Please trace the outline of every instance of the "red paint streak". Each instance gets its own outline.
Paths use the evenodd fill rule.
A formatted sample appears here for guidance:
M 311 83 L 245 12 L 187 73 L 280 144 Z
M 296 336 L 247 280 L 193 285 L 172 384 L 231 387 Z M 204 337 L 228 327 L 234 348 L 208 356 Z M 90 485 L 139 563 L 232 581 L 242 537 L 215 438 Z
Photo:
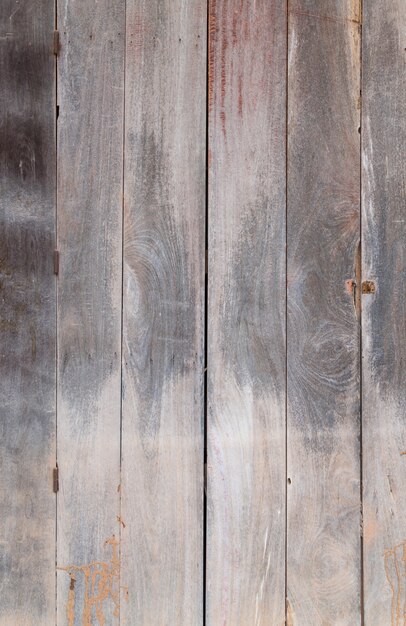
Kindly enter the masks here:
M 220 116 L 224 135 L 226 135 L 226 124 L 225 101 L 227 81 L 226 62 L 226 57 L 228 45 L 227 20 L 227 8 L 228 2 L 227 0 L 223 0 L 222 24 L 221 27 L 222 36 L 221 45 L 221 77 L 220 100 Z
M 141 14 L 136 14 L 129 24 L 127 32 L 128 47 L 135 53 L 135 57 L 139 59 L 142 57 L 144 45 L 145 37 L 145 27 L 144 16 Z
M 243 114 L 243 84 L 242 77 L 240 74 L 238 84 L 238 112 L 240 116 L 241 118 Z
M 212 109 L 214 96 L 214 79 L 215 57 L 215 41 L 217 30 L 217 23 L 216 0 L 209 0 L 209 18 L 208 47 L 209 51 L 208 58 L 208 95 L 209 113 Z
M 238 42 L 237 31 L 237 11 L 234 11 L 232 23 L 232 42 L 235 47 Z

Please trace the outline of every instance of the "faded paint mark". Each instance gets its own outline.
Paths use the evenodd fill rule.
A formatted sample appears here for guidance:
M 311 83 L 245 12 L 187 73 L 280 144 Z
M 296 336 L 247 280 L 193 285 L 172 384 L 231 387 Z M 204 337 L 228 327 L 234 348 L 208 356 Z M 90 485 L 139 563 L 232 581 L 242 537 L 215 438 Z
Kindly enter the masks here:
M 286 599 L 286 626 L 294 626 L 293 615 L 293 611 L 290 603 L 288 599 Z
M 386 576 L 391 589 L 392 596 L 391 611 L 391 626 L 406 626 L 406 614 L 405 610 L 406 596 L 406 540 L 391 549 L 386 550 L 384 554 L 384 559 Z
M 299 9 L 290 9 L 289 14 L 309 17 L 320 20 L 333 22 L 343 24 L 350 23 L 356 24 L 360 24 L 360 19 L 354 19 L 345 17 L 333 16 L 329 16 L 324 14 L 320 14 L 314 13 Z
M 105 609 L 105 604 L 112 601 L 114 609 L 113 616 L 119 618 L 120 608 L 120 571 L 119 544 L 114 535 L 104 543 L 111 548 L 112 552 L 110 561 L 106 562 L 95 561 L 85 565 L 77 566 L 71 565 L 57 569 L 68 572 L 70 578 L 68 598 L 66 613 L 68 621 L 68 626 L 74 626 L 76 613 L 81 608 L 76 605 L 75 586 L 80 576 L 84 577 L 84 601 L 81 617 L 83 626 L 91 626 L 95 624 L 106 626 Z M 128 591 L 126 587 L 126 598 L 128 598 Z

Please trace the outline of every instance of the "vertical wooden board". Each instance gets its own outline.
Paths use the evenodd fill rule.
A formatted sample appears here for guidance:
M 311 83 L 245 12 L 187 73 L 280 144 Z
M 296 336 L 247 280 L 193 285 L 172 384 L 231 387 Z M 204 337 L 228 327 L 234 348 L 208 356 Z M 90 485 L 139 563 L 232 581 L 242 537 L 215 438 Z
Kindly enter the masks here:
M 5 0 L 0 4 L 0 71 L 2 79 L 0 97 L 0 388 L 1 395 L 0 410 L 0 626 L 33 626 L 52 623 L 55 612 L 55 496 L 52 491 L 52 471 L 55 461 L 55 280 L 52 263 L 55 234 L 55 65 L 53 51 L 54 7 L 44 0 L 28 0 L 22 3 Z
M 363 428 L 364 544 L 365 626 L 404 626 L 406 599 L 406 506 L 404 497 L 406 486 L 406 378 L 405 371 L 406 349 L 406 311 L 405 304 L 406 270 L 405 228 L 406 96 L 405 60 L 406 56 L 406 4 L 401 0 L 380 0 L 372 4 L 364 3 L 363 31 L 362 170 L 362 237 L 363 279 L 375 282 L 376 293 L 362 295 L 363 384 L 362 389 Z
M 118 623 L 119 573 L 120 456 L 121 328 L 122 238 L 122 181 L 125 7 L 123 2 L 112 3 L 107 0 L 59 0 L 58 5 L 58 25 L 61 36 L 61 49 L 58 61 L 58 244 L 60 251 L 60 271 L 58 279 L 58 461 L 60 476 L 60 489 L 57 506 L 58 624 L 81 625 Z M 93 574 L 96 582 L 92 589 Z
M 353 1 L 335 0 L 323 4 L 322 11 L 318 2 L 290 2 L 288 58 L 288 199 L 287 222 L 287 361 L 288 365 L 287 464 L 288 492 L 287 559 L 287 620 L 290 625 L 313 626 L 328 624 L 354 626 L 361 621 L 360 592 L 361 583 L 360 558 L 360 448 L 359 365 L 359 325 L 353 300 L 354 261 L 359 237 L 360 173 L 359 99 L 360 93 L 360 31 Z
M 205 171 L 206 46 L 207 11 L 202 0 L 127 0 L 124 271 L 123 366 L 123 447 L 122 470 L 123 541 L 122 582 L 129 587 L 127 601 L 122 604 L 123 620 L 142 626 L 172 624 L 188 626 L 202 624 L 203 587 L 203 383 Z
M 279 0 L 211 0 L 209 26 L 209 162 L 208 365 L 208 417 L 207 622 L 208 626 L 283 625 L 285 620 L 285 242 L 286 42 L 286 4 Z

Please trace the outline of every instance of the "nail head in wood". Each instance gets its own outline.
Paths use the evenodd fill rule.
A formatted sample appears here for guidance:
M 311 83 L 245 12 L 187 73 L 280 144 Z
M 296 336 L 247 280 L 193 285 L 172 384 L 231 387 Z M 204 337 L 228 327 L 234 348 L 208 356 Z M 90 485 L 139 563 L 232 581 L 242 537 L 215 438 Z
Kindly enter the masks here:
M 53 34 L 53 52 L 55 56 L 59 56 L 60 48 L 60 34 L 58 30 L 55 30 Z
M 54 250 L 54 274 L 57 275 L 59 274 L 59 252 L 58 250 Z
M 57 467 L 53 469 L 53 492 L 56 493 L 59 491 L 59 471 L 58 467 Z

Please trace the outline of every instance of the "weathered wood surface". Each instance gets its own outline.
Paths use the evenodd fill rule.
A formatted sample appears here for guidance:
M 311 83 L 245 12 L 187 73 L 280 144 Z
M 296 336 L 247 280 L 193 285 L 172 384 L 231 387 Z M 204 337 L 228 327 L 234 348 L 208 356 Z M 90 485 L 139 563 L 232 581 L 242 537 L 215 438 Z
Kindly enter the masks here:
M 359 101 L 360 91 L 360 48 L 359 15 L 353 2 L 334 0 L 323 3 L 309 0 L 305 3 L 290 1 L 288 67 L 288 140 L 287 289 L 288 307 L 287 330 L 288 396 L 287 431 L 288 522 L 287 529 L 287 616 L 289 624 L 312 626 L 329 624 L 354 626 L 361 621 L 360 522 L 360 474 L 359 327 L 349 281 L 354 279 L 354 257 L 359 237 L 360 171 Z
M 208 626 L 282 625 L 285 618 L 285 248 L 285 172 L 286 20 L 285 3 L 274 0 L 244 1 L 211 0 L 209 26 L 209 133 L 208 392 L 208 418 L 207 621 Z
M 60 251 L 60 273 L 58 279 L 58 386 L 57 390 L 58 424 L 58 462 L 60 474 L 60 491 L 58 495 L 57 547 L 58 575 L 58 625 L 118 624 L 119 564 L 113 553 L 118 550 L 120 503 L 121 288 L 122 280 L 122 187 L 125 8 L 122 2 L 112 3 L 107 0 L 58 0 L 58 26 L 61 36 L 61 48 L 58 63 L 58 99 L 59 103 L 58 138 L 58 244 Z M 86 588 L 96 567 L 95 562 L 100 562 L 96 589 Z
M 55 496 L 52 490 L 52 471 L 55 461 L 55 278 L 53 272 L 53 252 L 55 240 L 55 63 L 53 53 L 54 6 L 45 0 L 28 0 L 23 3 L 9 0 L 0 3 L 0 187 L 0 396 L 0 626 L 51 624 L 55 613 Z
M 202 624 L 203 590 L 203 391 L 205 171 L 206 33 L 206 3 L 199 0 L 127 0 L 124 258 L 123 378 L 123 475 L 122 502 L 123 507 L 122 584 L 128 586 L 128 598 L 122 605 L 122 619 L 126 624 L 155 625 L 173 624 L 186 626 Z
M 406 213 L 405 209 L 406 147 L 406 77 L 405 73 L 406 43 L 406 3 L 402 0 L 380 0 L 373 3 L 364 3 L 363 31 L 362 170 L 362 261 L 363 279 L 374 281 L 377 292 L 363 295 L 362 306 L 363 381 L 362 390 L 363 426 L 364 589 L 366 626 L 404 626 L 406 618 L 406 514 L 405 491 L 406 461 L 406 426 L 405 421 L 406 399 L 406 312 L 405 301 L 406 279 Z

